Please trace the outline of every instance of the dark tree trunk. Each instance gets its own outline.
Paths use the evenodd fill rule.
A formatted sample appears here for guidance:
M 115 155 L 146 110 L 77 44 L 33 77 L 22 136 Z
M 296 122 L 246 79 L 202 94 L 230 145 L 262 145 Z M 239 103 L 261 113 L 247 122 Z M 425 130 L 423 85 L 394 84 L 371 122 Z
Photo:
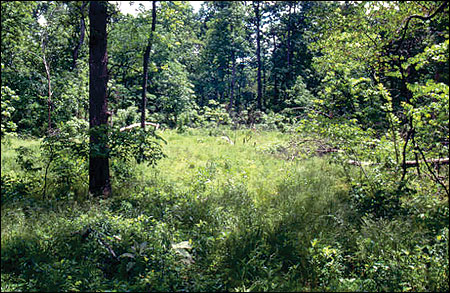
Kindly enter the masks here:
M 89 173 L 89 192 L 95 196 L 109 196 L 111 192 L 110 178 L 109 173 L 109 164 L 107 140 L 107 122 L 108 118 L 107 103 L 107 83 L 108 79 L 107 68 L 107 35 L 106 31 L 107 17 L 107 1 L 91 1 L 89 10 L 90 30 L 89 55 L 89 82 L 89 108 L 90 142 Z
M 266 86 L 267 84 L 266 71 L 265 62 L 262 62 L 262 74 L 263 72 L 262 79 L 262 96 L 266 97 L 267 90 Z M 262 108 L 267 107 L 267 99 L 264 99 L 264 101 L 262 101 Z
M 274 82 L 273 89 L 273 103 L 277 103 L 279 99 L 279 93 L 278 78 L 278 74 L 275 65 L 275 63 L 272 70 L 272 73 Z M 275 34 L 272 35 L 273 41 L 273 46 L 274 48 L 272 54 L 272 58 L 273 60 L 275 55 L 276 56 L 277 49 L 276 36 Z
M 291 62 L 292 64 L 291 55 L 291 42 L 292 36 L 291 25 L 292 5 L 292 3 L 291 2 L 287 2 L 289 3 L 289 14 L 288 18 L 287 37 L 287 55 L 286 53 L 287 59 L 287 64 L 286 83 L 290 82 L 289 81 L 291 72 Z
M 262 92 L 261 71 L 261 59 L 260 38 L 260 23 L 261 19 L 259 7 L 259 1 L 255 1 L 254 4 L 255 15 L 256 21 L 256 34 L 257 48 L 256 50 L 257 60 L 257 103 L 258 109 L 262 110 Z
M 52 129 L 51 120 L 51 115 L 53 108 L 52 96 L 51 79 L 50 70 L 50 66 L 46 58 L 46 51 L 48 39 L 48 33 L 46 29 L 41 36 L 41 41 L 42 59 L 44 67 L 46 72 L 47 84 L 48 94 L 47 98 L 48 116 L 48 127 L 47 131 L 49 135 L 50 134 Z
M 235 53 L 233 50 L 232 55 L 232 74 L 231 83 L 230 96 L 229 106 L 228 108 L 230 113 L 232 111 L 234 102 L 234 94 L 236 70 L 236 62 Z
M 141 112 L 141 126 L 144 130 L 145 128 L 146 112 L 147 103 L 146 92 L 148 80 L 148 67 L 149 55 L 151 51 L 153 41 L 153 37 L 156 25 L 156 1 L 152 1 L 152 23 L 150 37 L 149 37 L 147 46 L 144 54 L 143 67 L 143 78 L 142 89 Z
M 80 9 L 81 18 L 80 23 L 80 38 L 78 43 L 73 52 L 73 59 L 72 66 L 72 70 L 75 70 L 77 65 L 76 63 L 78 58 L 79 52 L 83 44 L 85 35 L 85 28 L 86 30 L 85 22 L 85 18 L 84 13 L 87 2 L 83 2 L 83 3 Z

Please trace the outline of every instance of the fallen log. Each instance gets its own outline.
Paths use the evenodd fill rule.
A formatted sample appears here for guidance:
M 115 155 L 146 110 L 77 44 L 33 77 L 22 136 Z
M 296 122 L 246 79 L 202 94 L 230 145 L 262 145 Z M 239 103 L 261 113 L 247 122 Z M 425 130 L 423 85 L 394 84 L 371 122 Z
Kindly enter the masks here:
M 440 158 L 438 159 L 429 159 L 425 161 L 428 163 L 429 163 L 437 165 L 444 165 L 449 164 L 449 158 Z M 363 166 L 376 165 L 380 163 L 367 162 L 363 162 L 352 160 L 348 160 L 347 163 L 352 165 L 361 166 L 359 165 Z M 414 167 L 418 165 L 421 161 L 405 161 L 405 165 L 407 168 L 410 167 Z
M 141 125 L 141 123 L 136 123 L 120 128 L 120 132 L 127 131 L 132 129 L 136 127 L 140 127 Z M 160 125 L 159 123 L 145 122 L 145 125 L 149 125 L 155 127 L 155 129 L 159 129 Z
M 429 159 L 425 161 L 428 163 L 429 163 L 437 165 L 442 165 L 449 164 L 449 158 L 440 158 L 438 159 Z M 413 161 L 405 161 L 405 165 L 408 167 L 412 167 L 416 166 L 421 162 Z
M 354 160 L 348 160 L 347 163 L 352 165 L 359 166 L 363 166 L 378 165 L 378 163 L 368 162 L 362 162 Z

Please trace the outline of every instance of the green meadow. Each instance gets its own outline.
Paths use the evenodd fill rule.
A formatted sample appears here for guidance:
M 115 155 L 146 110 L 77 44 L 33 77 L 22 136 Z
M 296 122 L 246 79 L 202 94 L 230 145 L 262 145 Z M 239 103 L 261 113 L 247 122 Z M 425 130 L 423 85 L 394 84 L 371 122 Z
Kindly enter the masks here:
M 351 176 L 358 176 L 358 167 L 347 170 L 327 156 L 307 155 L 290 147 L 298 135 L 273 131 L 249 130 L 222 129 L 189 129 L 182 133 L 172 130 L 157 132 L 164 140 L 163 149 L 166 156 L 155 166 L 134 163 L 126 165 L 128 169 L 112 168 L 113 196 L 105 200 L 78 195 L 87 190 L 86 183 L 76 185 L 79 190 L 51 189 L 57 183 L 50 178 L 47 200 L 42 200 L 42 181 L 32 185 L 33 176 L 39 177 L 44 170 L 23 171 L 23 160 L 17 160 L 20 146 L 26 146 L 33 151 L 24 155 L 30 157 L 39 155 L 40 140 L 11 138 L 2 139 L 2 210 L 1 219 L 2 291 L 295 291 L 365 291 L 448 290 L 448 207 L 443 200 L 410 196 L 393 209 L 389 216 L 381 217 L 374 211 L 360 209 L 365 202 L 351 181 Z M 33 165 L 38 166 L 41 160 L 35 157 Z

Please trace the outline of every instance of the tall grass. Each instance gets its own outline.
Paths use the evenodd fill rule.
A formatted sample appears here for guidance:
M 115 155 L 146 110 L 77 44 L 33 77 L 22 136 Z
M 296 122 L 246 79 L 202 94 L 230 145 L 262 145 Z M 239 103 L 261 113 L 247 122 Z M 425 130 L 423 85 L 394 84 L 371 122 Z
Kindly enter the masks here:
M 325 157 L 305 159 L 291 159 L 280 153 L 291 138 L 288 134 L 247 130 L 217 129 L 213 130 L 197 129 L 179 133 L 168 129 L 161 134 L 167 142 L 165 149 L 166 157 L 156 166 L 131 164 L 128 180 L 114 182 L 114 196 L 107 200 L 91 199 L 80 201 L 73 197 L 62 201 L 53 196 L 46 200 L 2 201 L 1 227 L 2 291 L 14 290 L 151 291 L 427 291 L 448 291 L 448 207 L 419 194 L 401 205 L 401 211 L 388 218 L 378 217 L 376 213 L 361 211 L 360 198 L 348 177 L 348 172 Z M 16 168 L 14 146 L 31 144 L 37 149 L 39 142 L 14 139 L 2 146 L 2 177 Z M 2 183 L 2 196 L 5 189 Z
M 12 136 L 7 135 L 1 139 L 1 169 L 2 173 L 5 172 L 20 172 L 20 167 L 16 160 L 17 156 L 17 149 L 21 147 L 26 147 L 31 149 L 34 154 L 39 154 L 39 148 L 41 140 L 29 138 L 19 138 Z

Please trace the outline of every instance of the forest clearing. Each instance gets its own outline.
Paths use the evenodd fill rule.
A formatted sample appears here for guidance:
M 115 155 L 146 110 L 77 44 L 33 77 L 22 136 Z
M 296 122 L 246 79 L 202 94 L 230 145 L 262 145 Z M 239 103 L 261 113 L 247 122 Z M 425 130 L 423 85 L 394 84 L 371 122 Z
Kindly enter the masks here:
M 191 1 L 146 1 L 131 14 L 122 9 L 129 2 L 100 1 L 2 1 L 1 6 L 2 105 L 1 134 L 1 291 L 163 292 L 344 291 L 395 292 L 400 291 L 449 292 L 449 6 L 447 1 L 204 1 L 193 8 Z
M 87 194 L 88 185 L 73 184 L 57 197 L 45 201 L 25 194 L 27 187 L 20 193 L 11 181 L 3 182 L 2 213 L 2 291 L 32 290 L 49 291 L 61 290 L 102 291 L 182 291 L 232 290 L 241 291 L 301 291 L 317 289 L 354 291 L 405 290 L 407 285 L 428 291 L 428 281 L 434 280 L 436 289 L 445 289 L 448 234 L 447 226 L 448 208 L 445 201 L 436 197 L 425 198 L 406 194 L 394 201 L 395 194 L 379 194 L 375 197 L 359 193 L 353 180 L 363 176 L 357 166 L 345 167 L 337 164 L 329 157 L 308 153 L 312 146 L 290 150 L 291 135 L 273 131 L 239 130 L 191 130 L 181 134 L 168 129 L 161 134 L 167 142 L 166 155 L 156 166 L 136 165 L 132 168 L 115 169 L 113 189 L 116 194 L 112 198 L 96 200 L 78 197 Z M 18 178 L 27 178 L 20 171 L 13 149 L 26 145 L 38 150 L 39 141 L 2 140 L 2 172 Z M 42 183 L 29 192 L 41 193 Z M 225 136 L 232 140 L 233 144 L 225 140 Z M 288 154 L 297 152 L 294 158 Z M 404 282 L 400 288 L 398 279 Z M 172 248 L 181 243 L 181 248 Z

